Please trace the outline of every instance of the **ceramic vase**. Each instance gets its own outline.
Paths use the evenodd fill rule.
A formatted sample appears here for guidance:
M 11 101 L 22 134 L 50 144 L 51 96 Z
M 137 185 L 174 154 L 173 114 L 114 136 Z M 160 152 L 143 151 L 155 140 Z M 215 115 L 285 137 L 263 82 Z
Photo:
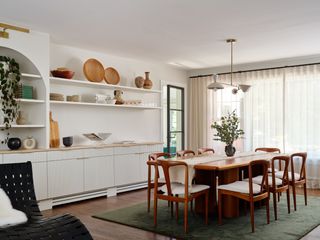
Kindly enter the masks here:
M 145 79 L 141 76 L 139 76 L 135 78 L 135 84 L 137 88 L 142 88 L 144 85 Z
M 235 146 L 234 148 L 232 144 L 228 144 L 230 145 L 225 146 L 225 152 L 228 157 L 230 157 L 234 156 L 234 155 L 236 151 Z
M 146 89 L 151 89 L 153 85 L 153 84 L 149 77 L 150 72 L 145 72 L 145 79 L 143 87 Z
M 24 139 L 22 144 L 24 149 L 28 149 L 28 150 L 36 148 L 36 144 L 37 144 L 36 140 L 32 137 L 26 137 L 28 138 Z
M 25 125 L 27 122 L 27 120 L 24 113 L 21 111 L 19 111 L 18 114 L 18 116 L 16 120 L 16 124 L 19 125 Z

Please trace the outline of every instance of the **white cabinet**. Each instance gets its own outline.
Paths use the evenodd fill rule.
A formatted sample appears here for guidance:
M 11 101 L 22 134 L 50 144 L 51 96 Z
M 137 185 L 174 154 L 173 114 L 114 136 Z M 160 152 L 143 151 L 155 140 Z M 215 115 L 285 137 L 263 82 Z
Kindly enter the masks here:
M 3 159 L 3 163 L 20 163 L 29 161 L 32 163 L 33 179 L 35 191 L 37 199 L 38 200 L 48 199 L 47 173 L 46 152 L 34 152 L 32 153 L 24 153 L 2 154 L 4 155 L 0 158 Z
M 141 181 L 140 172 L 140 154 L 139 155 L 138 153 L 134 154 L 114 155 L 115 173 L 115 184 L 116 186 L 136 183 Z
M 147 181 L 148 179 L 148 164 L 147 166 L 148 156 L 150 154 L 146 153 L 142 153 L 141 155 L 140 153 L 140 167 L 139 165 L 140 169 L 140 180 L 143 181 Z
M 53 198 L 68 195 L 84 192 L 84 159 L 68 159 L 66 160 L 56 161 L 52 161 L 48 162 L 48 189 L 49 197 Z
M 110 156 L 103 156 L 95 157 L 84 159 L 84 190 L 87 191 L 97 190 L 114 186 L 114 170 L 113 157 L 112 155 Z

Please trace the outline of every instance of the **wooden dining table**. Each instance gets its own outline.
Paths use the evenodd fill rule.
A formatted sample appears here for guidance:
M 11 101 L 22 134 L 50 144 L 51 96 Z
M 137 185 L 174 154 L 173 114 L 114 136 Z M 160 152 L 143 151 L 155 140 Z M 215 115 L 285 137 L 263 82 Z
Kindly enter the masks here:
M 209 209 L 210 213 L 216 213 L 217 207 L 217 185 L 219 185 L 231 183 L 241 179 L 246 176 L 246 170 L 250 162 L 256 160 L 266 160 L 270 161 L 273 157 L 287 154 L 256 152 L 245 152 L 243 153 L 238 153 L 233 157 L 228 157 L 216 154 L 177 158 L 172 159 L 186 162 L 189 168 L 189 183 L 191 183 L 191 179 L 194 178 L 197 184 L 205 184 L 210 186 Z M 223 216 L 229 218 L 235 217 L 239 216 L 239 199 L 231 196 L 223 196 L 222 202 L 223 210 Z M 183 170 L 175 169 L 169 174 L 172 176 L 171 181 L 175 181 L 182 182 Z M 200 199 L 196 201 L 195 208 L 196 212 L 201 212 L 203 209 L 204 200 Z M 256 174 L 258 174 L 261 169 L 256 169 Z

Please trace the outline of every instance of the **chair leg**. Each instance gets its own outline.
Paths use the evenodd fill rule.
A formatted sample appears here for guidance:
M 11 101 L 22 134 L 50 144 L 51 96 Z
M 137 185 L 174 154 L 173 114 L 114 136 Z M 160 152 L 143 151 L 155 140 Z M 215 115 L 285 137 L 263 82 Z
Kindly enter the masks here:
M 288 212 L 290 215 L 290 196 L 289 187 L 286 192 L 287 196 L 287 204 Z
M 193 206 L 193 200 L 191 200 L 190 205 L 190 209 L 192 214 L 194 215 Z
M 208 208 L 209 196 L 209 192 L 206 192 L 205 197 L 205 222 L 207 226 L 208 224 Z
M 274 213 L 275 220 L 277 220 L 277 201 L 276 197 L 277 193 L 275 192 L 273 192 L 273 199 Z
M 278 197 L 278 202 L 280 202 L 280 199 L 281 193 L 277 193 Z
M 296 189 L 295 184 L 293 181 L 292 187 L 293 199 L 294 207 L 294 211 L 298 210 L 297 209 L 296 202 Z
M 221 225 L 222 225 L 222 193 L 221 195 L 220 191 L 218 191 L 218 224 Z
M 174 202 L 170 201 L 171 211 L 171 217 L 173 217 L 174 216 L 173 211 L 173 203 Z
M 184 225 L 185 233 L 189 232 L 188 231 L 188 202 L 189 201 L 185 200 L 184 205 Z
M 148 207 L 147 211 L 148 210 L 149 213 L 150 211 L 150 205 L 151 193 L 151 189 L 149 185 L 147 189 L 147 195 Z
M 269 201 L 269 196 L 266 200 L 266 206 L 267 220 L 267 224 L 271 223 L 270 222 L 270 216 Z
M 178 223 L 179 213 L 179 202 L 176 202 L 175 206 L 176 204 L 176 220 Z M 177 195 L 176 196 L 177 198 Z
M 157 199 L 155 196 L 154 201 L 154 226 L 157 226 Z
M 251 223 L 252 231 L 253 233 L 255 229 L 254 220 L 254 202 L 253 201 L 251 202 L 250 200 L 250 215 Z
M 307 187 L 305 182 L 303 186 L 304 188 L 304 194 L 305 204 L 307 207 Z

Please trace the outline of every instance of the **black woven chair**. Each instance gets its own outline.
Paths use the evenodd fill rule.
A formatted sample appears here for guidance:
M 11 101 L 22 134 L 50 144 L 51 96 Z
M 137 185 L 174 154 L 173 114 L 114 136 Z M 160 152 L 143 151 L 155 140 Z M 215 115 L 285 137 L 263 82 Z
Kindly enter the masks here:
M 27 240 L 67 240 L 71 239 L 82 240 L 91 240 L 92 238 L 90 234 L 86 228 L 76 217 L 66 214 L 49 218 L 43 218 L 38 206 L 35 195 L 33 182 L 32 167 L 31 162 L 25 162 L 27 163 L 0 164 L 0 186 L 7 194 L 11 201 L 13 208 L 22 211 L 27 215 L 28 219 L 27 223 L 17 225 L 5 228 L 0 228 L 0 240 L 16 240 L 20 239 Z

